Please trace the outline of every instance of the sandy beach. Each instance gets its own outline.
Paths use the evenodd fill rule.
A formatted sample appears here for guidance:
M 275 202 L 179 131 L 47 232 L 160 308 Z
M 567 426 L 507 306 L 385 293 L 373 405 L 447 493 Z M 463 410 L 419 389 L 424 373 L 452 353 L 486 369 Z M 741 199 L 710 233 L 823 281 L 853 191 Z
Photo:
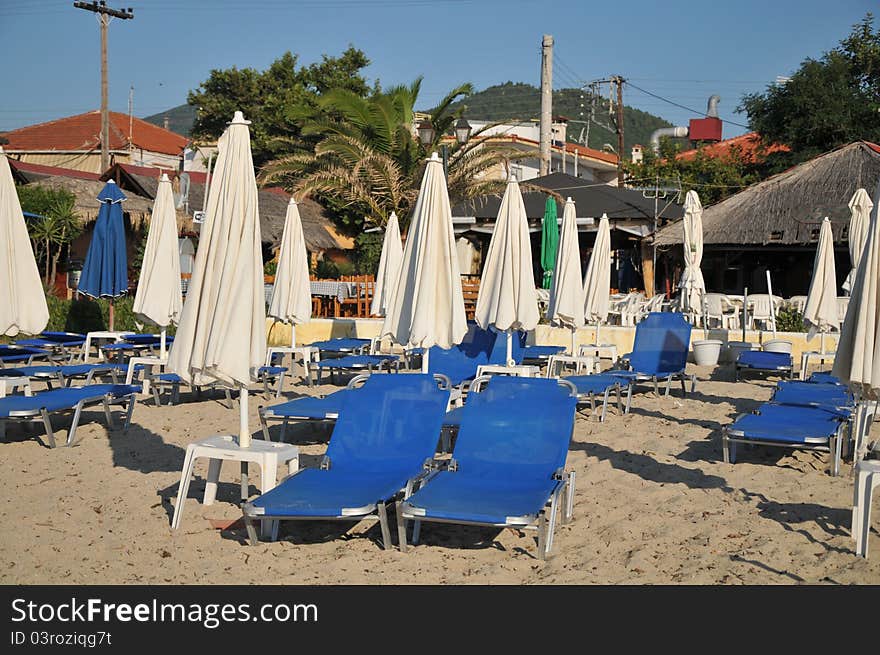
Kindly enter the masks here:
M 421 543 L 406 553 L 381 549 L 379 525 L 372 522 L 286 522 L 278 542 L 248 546 L 236 501 L 239 491 L 237 464 L 225 464 L 215 504 L 202 506 L 207 461 L 199 460 L 179 531 L 169 528 L 186 445 L 195 439 L 237 430 L 238 409 L 228 409 L 220 393 L 195 401 L 184 391 L 181 405 L 155 407 L 151 398 L 137 404 L 129 433 L 107 431 L 100 408 L 85 412 L 75 448 L 46 449 L 31 436 L 41 429 L 10 425 L 0 449 L 5 465 L 0 510 L 7 529 L 0 543 L 0 582 L 7 584 L 649 584 L 880 584 L 880 541 L 875 518 L 868 561 L 856 556 L 849 532 L 853 485 L 848 462 L 837 479 L 827 473 L 828 454 L 773 448 L 742 451 L 735 466 L 722 462 L 720 427 L 770 397 L 776 377 L 733 382 L 730 367 L 694 368 L 699 380 L 695 394 L 657 397 L 646 387 L 634 395 L 631 415 L 621 416 L 611 409 L 605 423 L 578 415 L 566 465 L 578 474 L 573 522 L 558 527 L 553 552 L 547 561 L 538 560 L 535 533 L 436 524 L 423 526 Z M 303 425 L 288 430 L 288 439 L 301 446 L 300 466 L 317 465 L 331 432 L 319 426 Z M 296 375 L 285 387 L 285 397 L 331 393 L 337 386 L 306 387 Z M 258 436 L 257 405 L 277 402 L 254 394 L 251 409 L 251 427 Z M 251 467 L 251 493 L 257 494 L 258 468 Z M 62 444 L 68 422 L 61 419 L 56 436 Z

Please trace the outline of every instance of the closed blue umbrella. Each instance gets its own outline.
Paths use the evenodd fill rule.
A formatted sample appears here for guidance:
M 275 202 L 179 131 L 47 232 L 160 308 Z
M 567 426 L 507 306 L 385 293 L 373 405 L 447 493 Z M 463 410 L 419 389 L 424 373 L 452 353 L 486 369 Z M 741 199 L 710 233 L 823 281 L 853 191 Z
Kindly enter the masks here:
M 111 298 L 109 329 L 114 330 L 114 316 L 112 299 L 125 294 L 128 290 L 126 239 L 124 232 L 122 202 L 127 198 L 114 182 L 110 179 L 98 195 L 101 205 L 78 285 L 78 291 L 94 298 Z

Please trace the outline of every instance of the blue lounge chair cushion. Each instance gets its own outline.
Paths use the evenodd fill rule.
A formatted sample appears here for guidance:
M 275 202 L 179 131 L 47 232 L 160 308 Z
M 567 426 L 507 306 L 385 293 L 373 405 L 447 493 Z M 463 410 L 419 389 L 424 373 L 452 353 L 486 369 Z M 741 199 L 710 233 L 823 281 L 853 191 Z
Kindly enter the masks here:
M 599 394 L 604 394 L 606 390 L 613 387 L 618 384 L 622 386 L 627 386 L 631 380 L 631 376 L 623 375 L 617 375 L 609 373 L 603 373 L 599 374 L 570 376 L 563 378 L 576 386 L 578 395 Z
M 527 346 L 523 349 L 523 360 L 532 360 L 548 358 L 553 355 L 559 354 L 565 351 L 565 346 L 560 346 L 533 345 Z
M 263 366 L 258 369 L 258 373 L 261 373 L 272 376 L 280 375 L 282 373 L 287 372 L 288 369 L 286 367 L 274 366 Z
M 15 343 L 20 346 L 40 348 L 42 349 L 55 347 L 59 345 L 69 347 L 74 347 L 81 346 L 85 343 L 85 339 L 60 341 L 38 337 L 37 338 L 18 340 Z
M 85 376 L 92 372 L 110 372 L 116 366 L 105 364 L 76 364 L 74 365 L 62 365 L 58 366 L 44 365 L 18 367 L 17 369 L 11 369 L 17 371 L 22 375 L 30 377 L 51 377 L 59 375 L 66 377 L 76 377 Z
M 840 379 L 827 372 L 815 372 L 810 375 L 808 381 L 810 382 L 831 384 L 840 385 L 841 383 Z
M 790 354 L 766 351 L 743 351 L 739 353 L 735 364 L 740 367 L 762 370 L 790 370 L 792 366 L 792 359 Z
M 836 433 L 840 425 L 840 417 L 835 413 L 819 408 L 780 405 L 768 403 L 759 408 L 760 413 L 747 415 L 739 418 L 728 429 L 733 432 L 741 432 L 741 438 L 763 441 L 773 441 L 790 444 L 808 444 L 825 442 Z
M 318 368 L 344 369 L 357 368 L 367 368 L 371 366 L 378 367 L 389 361 L 397 360 L 397 357 L 393 355 L 348 355 L 340 358 L 321 360 L 313 364 Z
M 484 352 L 479 351 L 472 357 L 457 347 L 443 349 L 437 346 L 432 346 L 429 352 L 428 369 L 429 373 L 439 373 L 447 376 L 453 385 L 457 386 L 463 382 L 472 379 L 476 376 L 477 368 L 481 365 L 488 364 L 489 360 Z
M 134 385 L 95 384 L 82 387 L 70 387 L 41 392 L 32 396 L 8 396 L 0 399 L 0 418 L 9 418 L 13 412 L 32 412 L 44 409 L 49 412 L 53 412 L 73 408 L 83 399 L 96 398 L 109 394 L 115 397 L 120 397 L 139 392 L 141 387 Z
M 7 362 L 14 362 L 27 361 L 34 357 L 46 357 L 51 354 L 49 351 L 37 348 L 5 345 L 0 345 L 0 361 Z
M 152 377 L 156 381 L 171 383 L 176 383 L 178 384 L 183 383 L 183 379 L 177 374 L 173 373 L 161 373 Z

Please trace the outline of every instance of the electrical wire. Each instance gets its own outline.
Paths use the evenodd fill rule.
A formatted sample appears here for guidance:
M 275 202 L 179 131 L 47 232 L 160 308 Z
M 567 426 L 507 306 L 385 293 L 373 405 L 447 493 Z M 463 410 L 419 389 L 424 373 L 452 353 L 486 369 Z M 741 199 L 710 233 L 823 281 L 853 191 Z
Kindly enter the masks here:
M 639 91 L 657 99 L 700 116 L 704 116 L 705 113 L 691 108 L 655 94 L 633 84 L 627 80 L 624 80 L 625 84 Z M 748 125 L 744 125 L 730 120 L 718 118 L 723 122 L 726 123 L 747 129 L 751 129 Z

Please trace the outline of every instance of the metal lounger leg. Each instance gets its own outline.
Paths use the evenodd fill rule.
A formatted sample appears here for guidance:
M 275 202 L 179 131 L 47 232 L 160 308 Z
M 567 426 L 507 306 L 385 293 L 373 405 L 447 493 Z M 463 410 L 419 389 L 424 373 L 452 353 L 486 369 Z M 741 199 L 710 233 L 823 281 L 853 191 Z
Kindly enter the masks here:
M 615 387 L 617 400 L 618 414 L 622 415 L 623 412 L 621 398 L 621 393 L 620 384 L 616 383 Z
M 735 442 L 732 442 L 727 432 L 723 428 L 722 436 L 723 461 L 727 464 L 735 463 Z
M 397 524 L 399 549 L 402 553 L 407 551 L 406 520 L 402 514 L 402 501 L 398 501 L 395 506 L 396 520 Z
M 387 514 L 387 508 L 384 501 L 380 501 L 377 505 L 377 512 L 379 519 L 384 547 L 385 550 L 390 550 L 393 546 L 391 541 L 391 537 Z
M 282 392 L 283 384 L 285 374 L 282 370 L 278 377 L 278 381 L 275 396 L 276 399 L 280 397 Z
M 539 556 L 542 560 L 546 559 L 547 549 L 547 521 L 545 511 L 541 510 L 538 520 L 538 544 Z
M 131 422 L 136 399 L 134 394 L 128 395 L 128 401 L 126 411 L 126 416 L 123 428 L 123 432 L 125 432 L 129 429 Z
M 264 439 L 268 442 L 271 441 L 270 432 L 269 434 L 268 426 L 262 407 L 259 412 L 258 412 L 261 424 L 261 427 Z
M 78 426 L 79 421 L 81 413 L 83 406 L 83 401 L 80 401 L 76 406 L 70 429 L 69 430 L 67 441 L 67 445 L 68 447 L 72 446 L 75 442 L 75 433 Z
M 600 422 L 604 422 L 606 417 L 607 408 L 609 395 L 611 388 L 609 387 L 605 389 L 603 400 L 602 412 L 600 418 Z
M 54 434 L 48 412 L 44 409 L 41 409 L 41 415 L 44 426 L 46 431 L 47 439 L 49 442 L 51 448 L 56 448 L 56 443 Z
M 282 423 L 282 428 L 280 438 L 281 443 L 286 441 L 286 433 L 288 425 L 289 418 L 285 416 Z
M 256 520 L 248 516 L 245 516 L 245 524 L 250 544 L 250 545 L 254 546 L 259 543 L 259 537 L 258 532 L 256 528 Z
M 107 419 L 108 429 L 112 430 L 116 428 L 115 427 L 112 416 L 110 405 L 110 400 L 109 396 L 105 396 L 102 400 L 104 410 L 106 419 Z
M 576 474 L 573 470 L 569 472 L 566 488 L 567 493 L 565 509 L 566 522 L 570 521 L 573 516 L 574 497 L 576 486 Z
M 548 555 L 552 548 L 553 540 L 557 518 L 557 515 L 560 509 L 560 504 L 559 499 L 561 489 L 557 489 L 551 496 L 549 515 L 549 519 L 547 523 L 546 548 Z
M 413 545 L 417 545 L 419 543 L 421 526 L 421 521 L 417 519 L 413 521 L 413 528 L 412 541 L 411 539 Z

